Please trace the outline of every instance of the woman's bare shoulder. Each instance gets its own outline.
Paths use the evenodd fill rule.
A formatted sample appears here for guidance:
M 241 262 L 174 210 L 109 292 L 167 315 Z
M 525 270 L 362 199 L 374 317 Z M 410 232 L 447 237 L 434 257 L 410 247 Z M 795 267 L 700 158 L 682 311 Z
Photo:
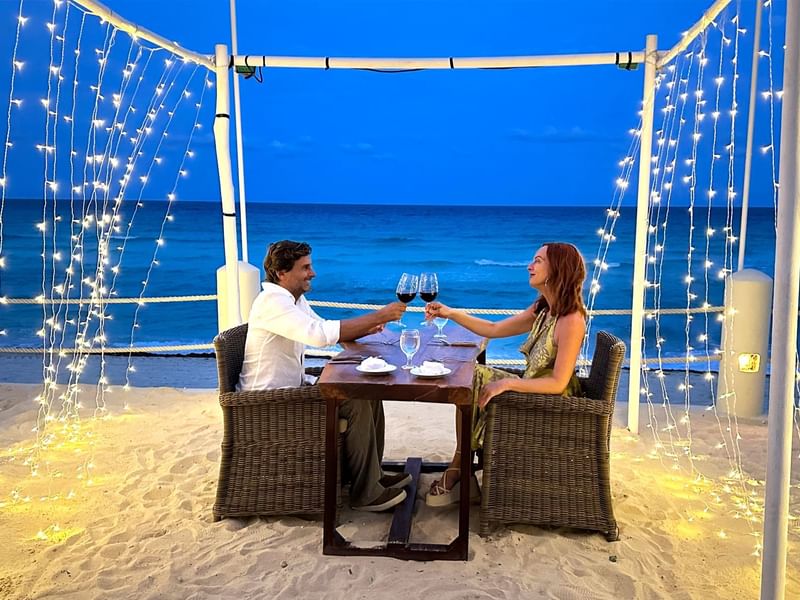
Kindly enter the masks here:
M 584 316 L 580 312 L 576 311 L 559 317 L 556 324 L 556 329 L 564 331 L 568 330 L 571 331 L 578 330 L 584 333 L 586 325 Z

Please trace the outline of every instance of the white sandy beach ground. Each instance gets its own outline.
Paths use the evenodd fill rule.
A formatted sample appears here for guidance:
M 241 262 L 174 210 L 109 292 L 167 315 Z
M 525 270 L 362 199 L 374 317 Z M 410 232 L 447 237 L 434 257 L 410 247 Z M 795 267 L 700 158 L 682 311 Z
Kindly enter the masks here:
M 619 403 L 612 443 L 613 503 L 621 529 L 621 541 L 608 544 L 601 535 L 520 525 L 497 529 L 489 539 L 471 533 L 469 562 L 408 562 L 385 558 L 328 557 L 321 554 L 321 521 L 290 517 L 211 520 L 223 423 L 215 391 L 167 388 L 139 388 L 107 395 L 111 418 L 102 421 L 84 420 L 84 429 L 94 435 L 42 456 L 49 464 L 34 480 L 22 463 L 36 417 L 34 398 L 41 386 L 0 383 L 0 598 L 365 598 L 430 597 L 442 600 L 453 598 L 756 598 L 759 590 L 760 562 L 752 553 L 762 525 L 733 517 L 742 487 L 736 483 L 696 483 L 683 458 L 681 471 L 665 452 L 681 449 L 670 444 L 667 431 L 660 434 L 666 445 L 659 458 L 647 457 L 654 445 L 652 432 L 645 425 L 639 438 L 622 429 L 627 407 Z M 387 459 L 417 455 L 443 461 L 453 448 L 451 406 L 387 403 Z M 696 467 L 709 476 L 724 476 L 732 468 L 725 449 L 714 448 L 722 439 L 717 419 L 710 410 L 691 410 L 692 451 Z M 739 423 L 742 466 L 751 477 L 764 481 L 767 428 L 763 419 Z M 414 540 L 445 541 L 455 533 L 455 509 L 432 511 L 419 502 Z M 346 511 L 340 515 L 341 531 L 361 542 L 385 537 L 389 517 Z M 800 525 L 791 520 L 787 597 L 800 597 Z M 791 514 L 800 515 L 800 460 L 794 448 Z M 472 532 L 477 532 L 477 509 L 472 515 Z M 646 425 L 648 410 L 643 406 L 642 423 Z M 174 372 L 174 359 L 163 359 Z M 432 476 L 424 475 L 424 490 Z

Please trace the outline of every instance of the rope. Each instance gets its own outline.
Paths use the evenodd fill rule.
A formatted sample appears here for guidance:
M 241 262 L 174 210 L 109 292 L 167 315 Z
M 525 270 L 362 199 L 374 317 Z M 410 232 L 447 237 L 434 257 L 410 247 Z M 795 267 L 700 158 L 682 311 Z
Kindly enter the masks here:
M 656 309 L 646 310 L 647 314 L 653 315 L 660 314 L 677 314 L 681 315 L 688 314 L 723 312 L 724 306 L 708 306 L 708 307 L 668 309 Z M 310 306 L 333 308 L 344 308 L 370 310 L 380 309 L 384 305 L 376 304 L 365 304 L 310 300 Z M 465 312 L 473 314 L 515 315 L 524 311 L 518 309 L 496 309 L 474 308 L 460 308 Z M 632 315 L 632 309 L 594 309 L 588 311 L 589 316 L 614 315 Z M 411 312 L 425 312 L 423 307 L 411 306 L 407 310 Z
M 82 349 L 84 350 L 65 349 L 51 352 L 70 354 L 78 353 L 85 354 L 128 354 L 149 353 L 156 354 L 164 352 L 209 350 L 213 350 L 213 344 L 190 344 L 188 345 L 154 346 L 140 346 Z M 663 364 L 697 363 L 706 360 L 717 360 L 716 355 L 707 357 L 703 356 L 684 357 L 658 358 L 643 359 L 643 365 Z M 0 347 L 0 354 L 37 354 L 48 353 L 40 348 L 10 347 Z M 487 365 L 526 365 L 525 359 L 487 359 Z M 305 355 L 309 358 L 328 359 L 335 355 L 335 352 L 323 352 L 315 351 L 315 353 Z M 586 366 L 592 363 L 587 359 L 579 359 L 576 364 L 580 366 Z
M 155 346 L 106 347 L 87 349 L 64 349 L 49 351 L 38 348 L 14 347 L 0 347 L 0 354 L 40 354 L 45 353 L 58 354 L 62 353 L 69 354 L 117 354 L 140 353 L 152 353 L 178 351 L 213 350 L 213 344 L 189 344 L 187 345 Z
M 157 303 L 184 302 L 217 300 L 217 295 L 213 294 L 209 295 L 177 296 L 129 298 L 77 299 L 49 299 L 40 297 L 31 299 L 23 298 L 0 298 L 0 304 L 34 304 L 38 305 L 45 304 L 130 304 Z
M 211 301 L 219 299 L 215 293 L 206 295 L 176 296 L 134 298 L 79 299 L 17 298 L 0 298 L 0 304 L 36 305 L 47 304 L 128 304 L 161 303 L 204 301 Z M 694 308 L 658 309 L 645 310 L 648 315 L 661 315 L 675 314 L 680 315 L 691 314 L 724 312 L 724 306 L 709 306 Z M 374 310 L 382 308 L 381 304 L 352 303 L 328 301 L 310 300 L 309 305 L 317 307 L 345 309 Z M 517 309 L 503 309 L 464 308 L 460 309 L 470 314 L 503 315 L 515 315 L 524 311 Z M 633 312 L 629 309 L 592 309 L 587 312 L 591 316 L 629 315 Z M 424 307 L 412 306 L 406 309 L 411 312 L 424 312 Z
M 133 353 L 137 354 L 144 353 L 157 354 L 161 352 L 183 352 L 195 350 L 214 350 L 214 344 L 186 344 L 178 346 L 131 346 L 127 348 L 93 348 L 89 350 L 80 350 L 66 349 L 52 352 L 55 353 L 74 354 L 78 352 L 82 354 L 126 354 Z M 707 360 L 705 356 L 692 357 L 688 359 L 684 356 L 676 356 L 669 358 L 662 358 L 660 361 L 656 358 L 643 359 L 642 363 L 646 365 L 665 364 L 674 364 L 695 363 Z M 518 358 L 490 358 L 485 363 L 489 365 L 525 365 L 525 360 Z M 0 348 L 0 354 L 42 354 L 42 348 L 7 348 Z M 306 358 L 330 358 L 336 354 L 335 352 L 316 352 L 312 354 L 307 354 Z M 576 365 L 585 366 L 592 364 L 590 360 L 584 359 L 579 359 Z M 718 360 L 712 357 L 707 358 L 711 360 Z M 625 364 L 629 364 L 626 359 Z

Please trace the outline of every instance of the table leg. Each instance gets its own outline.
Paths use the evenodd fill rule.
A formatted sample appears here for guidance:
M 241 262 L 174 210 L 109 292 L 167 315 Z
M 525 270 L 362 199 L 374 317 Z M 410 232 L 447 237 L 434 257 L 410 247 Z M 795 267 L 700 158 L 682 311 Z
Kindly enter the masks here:
M 472 426 L 472 404 L 468 405 L 460 405 L 458 408 L 461 420 L 461 435 L 458 441 L 461 453 L 461 462 L 460 466 L 461 476 L 459 514 L 459 530 L 456 545 L 463 561 L 468 559 L 469 519 L 470 503 L 470 494 L 472 471 L 472 452 L 471 448 Z
M 323 526 L 323 554 L 327 554 L 335 545 L 337 510 L 337 466 L 339 462 L 338 451 L 338 402 L 334 399 L 328 399 L 326 407 L 326 449 L 324 505 Z

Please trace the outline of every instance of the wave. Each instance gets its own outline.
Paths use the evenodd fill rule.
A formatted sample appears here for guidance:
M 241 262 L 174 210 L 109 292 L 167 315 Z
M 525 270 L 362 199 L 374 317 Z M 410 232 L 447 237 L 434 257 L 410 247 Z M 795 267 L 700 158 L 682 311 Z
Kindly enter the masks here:
M 530 263 L 526 262 L 515 262 L 495 261 L 488 259 L 478 259 L 473 262 L 479 266 L 490 266 L 513 267 L 525 267 Z

